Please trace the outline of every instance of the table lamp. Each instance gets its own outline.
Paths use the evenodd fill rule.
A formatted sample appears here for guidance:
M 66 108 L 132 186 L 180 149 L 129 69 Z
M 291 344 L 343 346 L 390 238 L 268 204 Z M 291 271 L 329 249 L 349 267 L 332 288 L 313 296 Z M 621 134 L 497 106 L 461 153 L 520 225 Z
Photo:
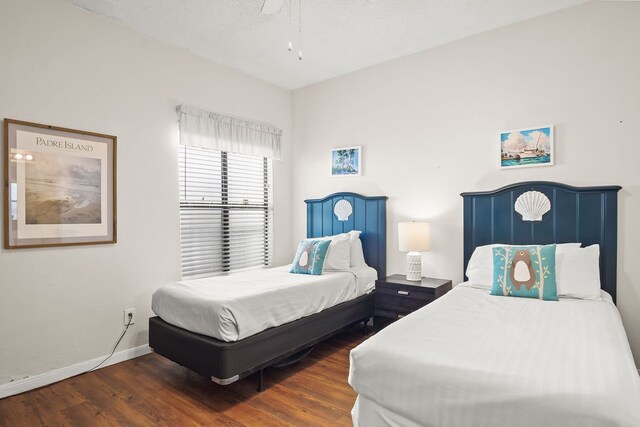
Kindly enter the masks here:
M 430 250 L 429 240 L 430 230 L 429 223 L 423 222 L 400 222 L 398 225 L 398 234 L 399 250 L 408 252 L 406 258 L 406 279 L 410 281 L 420 281 L 422 277 L 421 266 L 421 256 L 420 252 L 424 252 Z

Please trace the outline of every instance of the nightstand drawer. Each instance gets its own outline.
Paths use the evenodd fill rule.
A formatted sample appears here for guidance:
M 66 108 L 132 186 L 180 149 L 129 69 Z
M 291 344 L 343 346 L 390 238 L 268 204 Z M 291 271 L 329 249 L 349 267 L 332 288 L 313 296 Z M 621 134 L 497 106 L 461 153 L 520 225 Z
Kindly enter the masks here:
M 375 300 L 375 308 L 387 311 L 402 313 L 409 313 L 422 307 L 435 299 L 432 295 L 422 294 L 415 295 L 411 293 L 408 295 L 379 292 L 379 294 L 377 289 L 377 294 Z
M 426 301 L 432 301 L 434 298 L 433 290 L 429 289 L 424 289 L 419 287 L 413 286 L 391 285 L 383 283 L 376 283 L 376 292 L 382 295 L 389 296 L 394 296 L 418 299 Z

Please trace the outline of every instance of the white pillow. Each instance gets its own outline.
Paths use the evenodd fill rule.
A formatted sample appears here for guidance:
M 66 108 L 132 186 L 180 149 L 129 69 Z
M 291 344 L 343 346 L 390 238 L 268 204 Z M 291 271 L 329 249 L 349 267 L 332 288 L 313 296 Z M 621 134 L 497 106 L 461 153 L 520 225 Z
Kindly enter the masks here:
M 601 288 L 599 266 L 599 245 L 595 244 L 584 248 L 568 248 L 562 251 L 558 250 L 556 254 L 556 273 L 557 293 L 559 297 L 567 297 L 583 299 L 601 299 Z
M 324 270 L 349 270 L 350 266 L 350 236 L 345 233 L 337 235 L 325 237 L 331 241 L 325 260 Z
M 350 267 L 358 267 L 365 266 L 366 262 L 364 256 L 362 243 L 360 237 L 361 231 L 354 230 L 349 232 L 350 240 Z
M 476 247 L 467 265 L 466 274 L 470 283 L 488 289 L 492 288 L 493 278 L 493 257 L 492 248 L 497 247 L 508 246 L 504 244 L 493 244 Z M 558 244 L 556 248 L 556 255 L 567 248 L 580 248 L 581 243 L 565 243 L 563 244 Z M 526 245 L 514 245 L 509 246 L 528 246 Z
M 351 268 L 365 266 L 366 262 L 364 256 L 362 243 L 359 237 L 362 231 L 357 230 L 353 230 L 346 233 L 341 233 L 336 235 L 324 237 L 328 239 L 332 240 L 340 238 L 342 239 L 347 238 L 349 239 L 350 252 L 349 255 L 349 265 Z

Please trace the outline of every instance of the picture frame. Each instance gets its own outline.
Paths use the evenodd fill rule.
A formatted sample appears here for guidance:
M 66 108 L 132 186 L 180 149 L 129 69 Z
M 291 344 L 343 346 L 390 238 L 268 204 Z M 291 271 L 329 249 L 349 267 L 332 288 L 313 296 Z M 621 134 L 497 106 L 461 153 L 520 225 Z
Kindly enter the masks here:
M 352 146 L 348 147 L 331 148 L 331 176 L 361 176 L 362 172 L 362 146 Z
M 117 213 L 117 137 L 110 135 L 4 118 L 4 248 L 8 249 L 116 243 L 117 239 L 116 217 Z
M 553 125 L 524 128 L 500 132 L 500 169 L 508 169 L 547 166 L 551 166 L 555 164 L 554 145 L 554 130 Z

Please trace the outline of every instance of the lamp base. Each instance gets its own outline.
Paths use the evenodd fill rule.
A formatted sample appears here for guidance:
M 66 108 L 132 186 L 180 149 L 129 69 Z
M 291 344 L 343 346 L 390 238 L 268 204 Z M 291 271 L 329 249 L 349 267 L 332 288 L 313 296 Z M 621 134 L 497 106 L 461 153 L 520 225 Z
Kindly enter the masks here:
M 406 258 L 406 279 L 410 281 L 421 281 L 422 277 L 421 264 L 421 254 L 418 252 L 408 252 Z

